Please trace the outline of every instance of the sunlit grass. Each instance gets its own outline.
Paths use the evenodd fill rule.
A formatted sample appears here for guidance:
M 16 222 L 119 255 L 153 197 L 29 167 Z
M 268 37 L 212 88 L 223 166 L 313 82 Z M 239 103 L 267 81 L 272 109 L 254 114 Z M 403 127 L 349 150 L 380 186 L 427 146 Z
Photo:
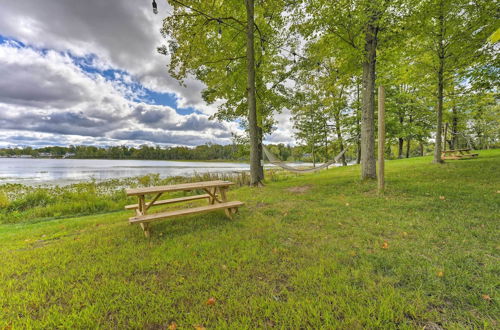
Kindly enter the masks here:
M 254 189 L 245 187 L 232 190 L 229 197 L 247 203 L 233 221 L 227 220 L 222 211 L 160 222 L 152 224 L 152 237 L 146 240 L 139 226 L 129 226 L 126 219 L 133 213 L 124 211 L 83 217 L 38 222 L 0 225 L 0 328 L 11 325 L 15 328 L 126 328 L 165 328 L 174 321 L 180 328 L 191 329 L 197 325 L 213 328 L 339 328 L 350 329 L 373 328 L 499 328 L 499 277 L 500 151 L 481 151 L 478 159 L 451 162 L 435 166 L 428 157 L 386 162 L 387 192 L 381 196 L 377 194 L 375 182 L 359 182 L 359 166 L 337 168 L 311 175 L 293 176 L 267 183 L 264 188 Z M 206 303 L 212 296 L 216 301 L 213 306 Z

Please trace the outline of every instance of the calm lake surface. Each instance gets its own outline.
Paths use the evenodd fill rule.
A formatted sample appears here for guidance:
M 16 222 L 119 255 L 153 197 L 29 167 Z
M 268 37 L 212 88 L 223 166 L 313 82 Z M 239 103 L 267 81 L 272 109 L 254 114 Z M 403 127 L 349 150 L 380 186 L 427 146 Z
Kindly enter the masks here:
M 242 163 L 208 162 L 168 161 L 128 160 L 106 160 L 84 159 L 56 159 L 0 158 L 0 183 L 19 183 L 28 185 L 49 184 L 57 184 L 61 185 L 86 181 L 90 179 L 101 180 L 122 178 L 138 176 L 154 173 L 158 173 L 161 177 L 176 176 L 188 176 L 198 173 L 215 172 L 219 173 L 228 172 L 236 172 L 249 170 L 249 165 Z

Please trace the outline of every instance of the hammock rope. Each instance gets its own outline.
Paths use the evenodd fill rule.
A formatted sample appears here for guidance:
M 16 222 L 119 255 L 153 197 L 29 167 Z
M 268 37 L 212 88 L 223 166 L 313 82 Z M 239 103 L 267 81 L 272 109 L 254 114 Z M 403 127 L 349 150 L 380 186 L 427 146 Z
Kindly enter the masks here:
M 299 169 L 288 165 L 279 159 L 274 155 L 263 145 L 263 149 L 264 153 L 268 159 L 271 163 L 284 169 L 291 172 L 300 173 L 308 173 L 315 172 L 328 167 L 334 164 L 334 163 L 338 163 L 341 158 L 346 151 L 346 149 L 342 150 L 334 159 L 317 167 L 303 169 Z

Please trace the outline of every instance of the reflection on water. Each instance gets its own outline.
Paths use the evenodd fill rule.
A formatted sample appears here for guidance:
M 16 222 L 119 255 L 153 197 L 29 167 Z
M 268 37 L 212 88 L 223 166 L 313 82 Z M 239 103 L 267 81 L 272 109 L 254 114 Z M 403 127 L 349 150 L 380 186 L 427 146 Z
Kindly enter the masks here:
M 244 171 L 249 169 L 249 165 L 241 163 L 198 162 L 128 160 L 60 159 L 31 159 L 9 158 L 0 158 L 0 183 L 20 183 L 29 185 L 38 184 L 66 184 L 86 181 L 90 179 L 101 180 L 131 177 L 157 173 L 162 177 L 173 176 L 189 176 L 195 173 Z

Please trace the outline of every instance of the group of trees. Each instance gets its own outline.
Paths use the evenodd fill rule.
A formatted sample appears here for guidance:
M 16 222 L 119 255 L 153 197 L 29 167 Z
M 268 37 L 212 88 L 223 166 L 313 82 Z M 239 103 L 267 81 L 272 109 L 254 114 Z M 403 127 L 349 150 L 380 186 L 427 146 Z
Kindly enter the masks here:
M 328 158 L 330 154 L 348 146 L 356 152 L 363 179 L 375 177 L 375 85 L 385 85 L 387 92 L 387 111 L 388 154 L 396 145 L 398 157 L 409 156 L 413 147 L 421 153 L 429 143 L 434 147 L 434 162 L 441 162 L 443 120 L 450 123 L 450 147 L 460 143 L 459 136 L 481 148 L 496 143 L 500 140 L 499 108 L 497 104 L 498 60 L 494 43 L 488 43 L 487 39 L 495 30 L 495 0 L 321 0 L 275 1 L 257 0 L 231 1 L 167 0 L 173 9 L 165 20 L 162 31 L 168 39 L 168 46 L 159 47 L 159 51 L 169 57 L 169 73 L 181 82 L 192 76 L 207 85 L 203 95 L 206 102 L 218 104 L 218 111 L 213 117 L 222 120 L 238 120 L 246 129 L 249 137 L 252 183 L 256 186 L 262 179 L 262 141 L 265 135 L 272 132 L 275 123 L 273 113 L 291 111 L 298 140 L 308 147 L 314 159 Z
M 209 144 L 202 145 L 191 148 L 185 147 L 168 147 L 164 148 L 157 146 L 153 146 L 143 145 L 137 148 L 124 146 L 99 147 L 91 146 L 71 146 L 67 147 L 55 146 L 36 148 L 29 147 L 19 148 L 0 148 L 0 157 L 10 157 L 23 156 L 60 158 L 64 157 L 82 159 L 128 159 L 151 160 L 230 160 L 239 161 L 248 159 L 249 153 L 247 143 L 242 143 L 236 138 L 233 143 L 229 145 Z M 267 146 L 271 151 L 282 159 L 287 160 L 309 160 L 307 151 L 300 147 L 292 147 L 289 145 L 277 144 Z

